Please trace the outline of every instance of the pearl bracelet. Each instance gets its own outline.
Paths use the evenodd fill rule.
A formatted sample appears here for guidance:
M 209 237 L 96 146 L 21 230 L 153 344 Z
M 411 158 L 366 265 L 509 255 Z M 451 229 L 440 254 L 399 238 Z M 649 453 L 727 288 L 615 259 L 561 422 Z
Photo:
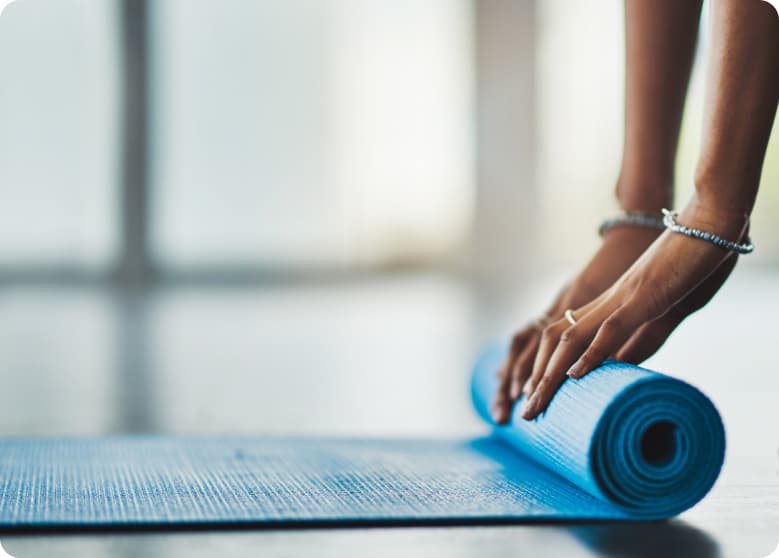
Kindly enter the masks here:
M 707 232 L 694 228 L 688 227 L 681 225 L 676 221 L 678 213 L 663 208 L 663 223 L 666 228 L 676 233 L 682 234 L 689 237 L 703 240 L 711 243 L 723 249 L 740 254 L 748 254 L 754 251 L 754 247 L 748 235 L 744 243 L 740 243 L 726 240 L 715 234 Z
M 662 217 L 652 213 L 638 212 L 623 212 L 622 214 L 612 218 L 606 219 L 600 226 L 598 230 L 599 235 L 603 236 L 609 231 L 614 228 L 624 226 L 635 226 L 654 229 L 662 231 L 666 228 Z

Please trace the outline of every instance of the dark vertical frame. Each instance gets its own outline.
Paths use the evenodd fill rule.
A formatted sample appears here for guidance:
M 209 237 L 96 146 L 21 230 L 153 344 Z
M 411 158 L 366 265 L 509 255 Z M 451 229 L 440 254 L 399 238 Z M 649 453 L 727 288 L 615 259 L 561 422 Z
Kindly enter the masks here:
M 149 138 L 150 106 L 149 89 L 150 63 L 149 18 L 150 0 L 119 0 L 121 33 L 122 83 L 122 120 L 120 194 L 119 216 L 121 225 L 120 246 L 117 269 L 117 280 L 126 287 L 140 287 L 149 280 L 152 266 L 149 255 L 149 166 L 150 159 Z
M 126 432 L 148 432 L 156 429 L 154 375 L 150 347 L 149 293 L 145 289 L 150 281 L 151 263 L 148 253 L 149 241 L 149 169 L 150 153 L 149 144 L 150 102 L 149 94 L 150 46 L 149 18 L 150 0 L 118 0 L 121 35 L 122 92 L 120 154 L 120 250 L 115 280 L 123 288 L 116 293 L 116 367 L 119 375 L 117 383 L 117 429 Z

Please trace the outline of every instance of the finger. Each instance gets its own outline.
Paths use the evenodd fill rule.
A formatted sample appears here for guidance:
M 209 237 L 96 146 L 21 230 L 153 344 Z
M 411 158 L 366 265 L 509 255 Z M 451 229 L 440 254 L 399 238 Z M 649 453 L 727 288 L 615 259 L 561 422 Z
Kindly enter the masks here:
M 522 409 L 522 418 L 526 420 L 532 420 L 545 410 L 555 393 L 566 378 L 564 373 L 556 374 L 545 374 L 534 390 L 533 394 Z
M 511 404 L 508 397 L 509 384 L 511 380 L 511 376 L 507 370 L 507 363 L 504 363 L 499 370 L 500 381 L 497 392 L 495 394 L 495 399 L 492 404 L 492 419 L 498 424 L 504 424 L 508 422 L 511 411 Z
M 504 424 L 509 420 L 510 408 L 510 404 L 508 400 L 508 387 L 510 380 L 510 376 L 506 371 L 506 363 L 501 367 L 500 378 L 500 382 L 496 392 L 491 411 L 493 419 L 497 424 Z
M 503 424 L 508 421 L 510 407 L 507 401 L 508 393 L 508 387 L 510 380 L 510 375 L 507 370 L 507 366 L 511 356 L 510 354 L 499 369 L 499 376 L 500 380 L 498 388 L 496 392 L 491 411 L 493 419 L 497 424 Z
M 517 358 L 521 353 L 527 341 L 534 332 L 533 328 L 529 326 L 516 334 L 512 339 L 508 356 L 499 370 L 500 381 L 493 404 L 492 411 L 493 418 L 497 424 L 503 424 L 509 421 L 512 402 L 509 396 L 509 390 L 512 378 L 511 372 Z
M 615 353 L 639 327 L 645 321 L 643 316 L 630 304 L 625 304 L 617 309 L 602 322 L 594 338 L 584 352 L 568 370 L 567 375 L 574 379 L 579 379 L 598 366 L 611 355 Z
M 508 423 L 510 417 L 511 405 L 504 391 L 499 391 L 496 395 L 492 410 L 492 417 L 496 424 L 500 425 Z
M 513 368 L 510 388 L 509 393 L 509 397 L 513 404 L 520 397 L 525 383 L 530 376 L 541 336 L 539 332 L 535 332 L 522 352 L 516 360 Z
M 508 386 L 510 380 L 510 376 L 507 370 L 508 363 L 511 359 L 511 355 L 509 355 L 500 368 L 498 372 L 499 380 L 499 384 L 495 396 L 491 410 L 493 418 L 497 424 L 504 424 L 508 419 L 506 408 L 507 407 L 506 403 Z
M 529 401 L 532 397 L 545 372 L 547 364 L 557 344 L 560 335 L 568 324 L 567 321 L 562 320 L 552 324 L 543 330 L 541 335 L 538 349 L 533 361 L 532 372 L 529 378 L 525 384 L 523 390 Z

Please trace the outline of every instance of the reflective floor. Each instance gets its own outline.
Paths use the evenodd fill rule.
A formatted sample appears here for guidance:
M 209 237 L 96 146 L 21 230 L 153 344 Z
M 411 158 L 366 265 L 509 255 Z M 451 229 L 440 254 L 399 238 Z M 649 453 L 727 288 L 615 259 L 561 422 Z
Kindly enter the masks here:
M 3 287 L 0 291 L 0 366 L 4 378 L 0 399 L 0 436 L 73 435 L 144 431 L 174 433 L 292 433 L 377 436 L 467 436 L 485 432 L 470 408 L 467 389 L 469 366 L 480 345 L 511 330 L 541 310 L 558 285 L 548 280 L 509 296 L 485 295 L 452 278 L 429 275 L 388 277 L 315 287 L 164 287 L 140 297 L 91 288 Z M 725 471 L 712 493 L 697 506 L 673 522 L 636 525 L 528 525 L 505 527 L 206 532 L 1 537 L 5 550 L 18 558 L 45 556 L 147 556 L 158 557 L 323 555 L 328 556 L 495 556 L 543 554 L 547 556 L 767 556 L 779 541 L 779 378 L 774 351 L 779 338 L 772 316 L 779 316 L 779 270 L 739 269 L 713 305 L 691 319 L 647 366 L 690 380 L 712 397 L 725 418 L 729 445 Z

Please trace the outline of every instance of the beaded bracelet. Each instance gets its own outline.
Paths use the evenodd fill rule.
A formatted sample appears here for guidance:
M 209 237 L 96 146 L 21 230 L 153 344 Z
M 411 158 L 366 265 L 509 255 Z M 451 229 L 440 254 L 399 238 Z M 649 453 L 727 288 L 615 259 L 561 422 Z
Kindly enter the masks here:
M 679 213 L 664 209 L 662 211 L 664 216 L 663 221 L 665 228 L 677 233 L 693 238 L 700 239 L 711 243 L 723 249 L 740 254 L 748 254 L 754 251 L 754 247 L 748 235 L 745 239 L 745 243 L 740 243 L 726 240 L 715 234 L 703 231 L 699 229 L 688 227 L 681 225 L 676 221 Z
M 622 214 L 612 218 L 606 219 L 600 226 L 598 230 L 599 235 L 602 236 L 612 229 L 621 226 L 635 226 L 655 229 L 661 231 L 665 229 L 663 218 L 655 214 L 642 212 L 623 212 Z

